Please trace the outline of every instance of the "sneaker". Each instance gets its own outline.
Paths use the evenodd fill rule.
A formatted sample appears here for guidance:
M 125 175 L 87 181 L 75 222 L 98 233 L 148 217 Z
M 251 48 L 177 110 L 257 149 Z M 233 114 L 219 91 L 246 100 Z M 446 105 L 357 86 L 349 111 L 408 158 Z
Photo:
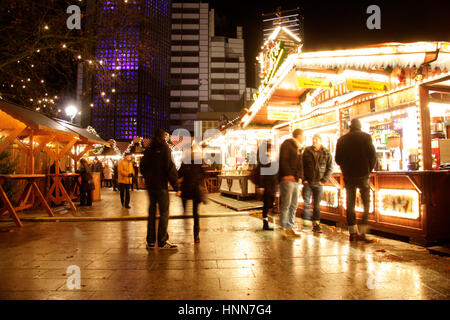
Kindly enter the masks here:
M 284 232 L 284 236 L 287 237 L 301 237 L 301 233 L 293 229 L 285 229 Z
M 130 206 L 125 206 L 126 209 L 130 209 L 132 207 Z
M 358 241 L 363 242 L 369 244 L 376 242 L 376 241 L 377 240 L 373 239 L 366 238 L 365 234 L 360 234 L 362 235 L 358 235 L 357 240 Z
M 159 249 L 177 249 L 178 246 L 169 242 L 166 241 L 165 244 L 161 245 L 158 246 Z
M 320 225 L 314 225 L 312 231 L 312 232 L 317 233 L 322 233 L 322 231 Z
M 306 228 L 310 228 L 312 226 L 312 222 L 309 220 L 304 219 L 303 222 L 303 227 Z
M 354 233 L 355 234 L 350 234 L 349 241 L 352 242 L 357 242 L 358 240 L 358 234 Z
M 155 248 L 155 243 L 147 243 L 146 247 L 147 249 L 151 249 Z

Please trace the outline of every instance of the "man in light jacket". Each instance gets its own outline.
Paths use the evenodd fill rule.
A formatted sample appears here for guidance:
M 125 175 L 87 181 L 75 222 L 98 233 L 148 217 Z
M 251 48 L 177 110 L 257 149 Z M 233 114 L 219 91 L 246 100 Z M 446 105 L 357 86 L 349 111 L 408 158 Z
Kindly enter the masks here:
M 303 129 L 295 129 L 293 132 L 293 138 L 284 141 L 280 148 L 279 166 L 280 188 L 280 214 L 281 224 L 285 237 L 301 237 L 300 233 L 294 229 L 295 223 L 295 218 L 298 205 L 299 187 L 302 177 L 302 155 Z

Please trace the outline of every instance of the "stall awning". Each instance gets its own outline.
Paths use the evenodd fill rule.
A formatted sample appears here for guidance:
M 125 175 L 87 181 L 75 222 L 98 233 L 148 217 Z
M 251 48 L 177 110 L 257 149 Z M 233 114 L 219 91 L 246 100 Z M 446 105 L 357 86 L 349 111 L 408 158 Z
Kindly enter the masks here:
M 59 134 L 63 134 L 73 136 L 73 132 L 69 129 L 60 124 L 54 120 L 38 112 L 1 100 L 0 103 L 0 110 L 4 112 L 13 118 L 21 122 L 27 126 L 39 132 L 40 131 L 54 132 Z
M 74 132 L 79 135 L 81 139 L 86 141 L 87 142 L 95 144 L 100 144 L 109 146 L 109 143 L 105 141 L 99 137 L 93 134 L 86 129 L 60 119 L 56 119 L 54 120 L 62 126 Z
M 404 68 L 409 67 L 418 67 L 428 60 L 427 54 L 436 52 L 440 50 L 437 61 L 430 63 L 432 67 L 449 68 L 448 53 L 448 42 L 417 42 L 415 43 L 387 43 L 374 45 L 360 48 L 345 50 L 326 51 L 301 53 L 298 57 L 295 63 L 297 68 L 354 68 L 367 69 L 383 67 L 383 68 L 390 67 L 400 67 Z
M 313 57 L 309 58 L 300 56 L 295 63 L 297 68 L 345 68 L 368 69 L 382 67 L 384 68 L 389 67 L 400 67 L 404 68 L 409 67 L 418 67 L 425 62 L 425 53 L 410 53 L 408 54 L 376 55 L 350 56 Z

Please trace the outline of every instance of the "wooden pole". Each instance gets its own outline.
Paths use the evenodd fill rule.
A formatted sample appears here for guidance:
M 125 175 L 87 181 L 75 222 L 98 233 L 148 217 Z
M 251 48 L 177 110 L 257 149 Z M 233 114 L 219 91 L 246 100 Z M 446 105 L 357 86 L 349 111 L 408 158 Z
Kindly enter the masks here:
M 419 86 L 419 109 L 421 122 L 422 150 L 423 160 L 422 158 L 423 166 L 423 170 L 432 170 L 432 159 L 431 136 L 431 132 L 430 121 L 431 123 L 430 113 L 428 105 L 429 101 L 429 90 L 423 87 L 424 86 Z
M 31 129 L 31 133 L 29 138 L 30 140 L 30 144 L 29 151 L 30 149 L 29 156 L 29 170 L 30 174 L 34 174 L 35 170 L 34 161 L 34 130 Z
M 60 166 L 59 159 L 60 161 L 59 156 L 59 142 L 57 141 L 55 141 L 55 155 L 56 153 L 55 162 L 55 174 L 59 174 L 60 173 L 60 169 L 59 164 Z

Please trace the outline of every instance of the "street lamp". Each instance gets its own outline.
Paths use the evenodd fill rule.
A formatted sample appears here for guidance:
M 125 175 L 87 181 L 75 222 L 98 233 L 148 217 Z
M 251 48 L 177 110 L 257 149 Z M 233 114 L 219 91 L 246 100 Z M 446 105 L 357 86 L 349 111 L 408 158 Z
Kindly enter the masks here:
M 71 118 L 71 122 L 73 122 L 73 120 L 77 114 L 78 113 L 78 109 L 74 105 L 70 105 L 65 108 L 66 115 L 70 117 Z

